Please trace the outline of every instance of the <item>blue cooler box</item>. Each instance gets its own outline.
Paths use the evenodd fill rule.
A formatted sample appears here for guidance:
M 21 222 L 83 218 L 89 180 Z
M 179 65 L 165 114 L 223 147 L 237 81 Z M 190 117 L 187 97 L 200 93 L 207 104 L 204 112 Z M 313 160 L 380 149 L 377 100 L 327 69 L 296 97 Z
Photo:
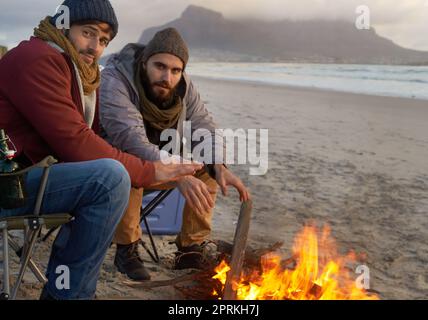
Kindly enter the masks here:
M 182 214 L 185 202 L 184 198 L 181 194 L 178 189 L 174 189 L 147 217 L 147 221 L 153 234 L 162 235 L 172 235 L 180 232 L 182 223 Z M 144 207 L 157 196 L 159 192 L 157 191 L 143 196 L 143 207 Z M 141 226 L 144 233 L 146 230 L 143 222 L 142 221 Z

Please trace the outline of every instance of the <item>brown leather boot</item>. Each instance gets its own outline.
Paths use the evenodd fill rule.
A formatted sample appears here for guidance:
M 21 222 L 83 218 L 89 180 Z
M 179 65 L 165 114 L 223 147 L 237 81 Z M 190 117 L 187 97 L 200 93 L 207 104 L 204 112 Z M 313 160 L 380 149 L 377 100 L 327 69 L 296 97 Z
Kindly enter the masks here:
M 140 240 L 135 242 L 127 245 L 123 245 L 117 244 L 117 248 L 114 263 L 120 272 L 127 275 L 130 279 L 138 281 L 150 280 L 150 275 L 144 265 L 143 261 L 140 257 L 138 251 L 138 247 Z
M 174 268 L 178 270 L 191 268 L 196 269 L 204 269 L 208 267 L 207 262 L 208 262 L 204 254 L 204 247 L 206 243 L 199 244 L 194 244 L 188 247 L 184 247 L 178 246 L 178 251 L 174 254 L 176 255 Z

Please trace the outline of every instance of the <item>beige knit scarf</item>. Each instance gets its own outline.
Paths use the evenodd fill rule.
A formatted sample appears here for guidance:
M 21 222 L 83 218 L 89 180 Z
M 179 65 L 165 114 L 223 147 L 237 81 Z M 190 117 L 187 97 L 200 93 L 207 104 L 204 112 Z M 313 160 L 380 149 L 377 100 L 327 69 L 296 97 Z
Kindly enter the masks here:
M 72 60 L 76 65 L 82 82 L 84 94 L 89 95 L 100 86 L 100 72 L 98 64 L 98 61 L 94 61 L 91 65 L 86 64 L 80 57 L 79 54 L 73 45 L 62 32 L 50 23 L 50 17 L 47 17 L 41 21 L 38 27 L 34 29 L 34 36 L 45 41 L 50 41 L 54 43 L 64 50 L 64 52 L 70 56 Z
M 156 129 L 161 131 L 165 129 L 173 128 L 177 123 L 180 117 L 181 113 L 183 109 L 183 105 L 181 97 L 177 96 L 173 104 L 170 108 L 166 109 L 161 109 L 149 100 L 146 95 L 142 81 L 141 77 L 142 71 L 142 63 L 138 62 L 136 64 L 136 71 L 134 79 L 135 85 L 137 89 L 139 95 L 140 101 L 140 111 L 144 119 L 149 122 L 152 127 Z

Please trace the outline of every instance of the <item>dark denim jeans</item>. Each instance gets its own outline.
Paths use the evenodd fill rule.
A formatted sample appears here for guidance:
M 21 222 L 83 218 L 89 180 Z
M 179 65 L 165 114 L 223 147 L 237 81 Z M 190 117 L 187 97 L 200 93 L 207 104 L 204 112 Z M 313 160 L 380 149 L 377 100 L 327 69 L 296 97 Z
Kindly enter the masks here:
M 48 284 L 46 289 L 56 299 L 93 299 L 101 266 L 117 226 L 128 204 L 130 189 L 130 179 L 128 173 L 122 164 L 112 159 L 101 159 L 92 161 L 57 164 L 51 167 L 47 186 L 41 210 L 42 214 L 57 213 L 70 213 L 75 219 L 62 227 L 53 245 L 47 271 Z M 29 200 L 26 206 L 18 209 L 10 210 L 0 210 L 0 217 L 16 215 L 32 214 L 43 169 L 35 169 L 28 174 L 26 184 Z M 64 266 L 68 268 L 70 277 L 69 289 L 57 285 L 58 276 L 63 275 Z

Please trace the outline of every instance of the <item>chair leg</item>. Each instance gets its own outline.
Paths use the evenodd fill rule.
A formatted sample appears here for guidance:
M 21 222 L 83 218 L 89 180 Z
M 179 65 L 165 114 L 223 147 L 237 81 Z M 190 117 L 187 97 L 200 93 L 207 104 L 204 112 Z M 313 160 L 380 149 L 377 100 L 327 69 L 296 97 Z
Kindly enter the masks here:
M 22 257 L 27 251 L 28 246 L 29 242 L 27 241 L 30 237 L 31 233 L 31 231 L 27 225 L 25 225 L 24 232 L 23 230 L 24 234 L 23 236 L 24 238 L 22 249 L 21 252 L 21 257 L 20 261 L 22 262 Z
M 149 236 L 150 242 L 153 249 L 153 253 L 147 248 L 144 242 L 143 241 L 143 246 L 144 248 L 148 253 L 154 262 L 159 263 L 160 261 L 159 255 L 158 254 L 156 245 L 154 241 L 153 236 L 150 229 L 146 216 L 143 216 L 143 221 L 145 225 L 146 230 Z
M 3 299 L 9 299 L 10 295 L 10 289 L 9 268 L 9 263 L 8 242 L 8 236 L 7 227 L 6 227 L 2 229 L 3 241 L 3 265 L 4 271 L 3 276 L 4 274 L 3 285 L 3 291 L 1 295 L 2 300 Z
M 50 235 L 58 229 L 60 228 L 58 227 L 54 227 L 50 229 L 49 230 L 46 234 L 46 235 L 43 236 L 42 241 L 45 242 L 50 236 Z
M 158 254 L 156 245 L 147 220 L 147 216 L 175 189 L 164 190 L 160 191 L 158 195 L 145 207 L 140 209 L 140 224 L 142 220 L 145 225 L 146 230 L 149 236 L 150 242 L 153 249 L 153 254 L 143 241 L 142 243 L 143 247 L 148 253 L 154 262 L 159 263 L 160 259 Z
M 31 270 L 38 280 L 40 282 L 43 284 L 46 284 L 48 280 L 46 277 L 33 260 L 34 259 L 30 258 L 28 265 Z M 11 247 L 15 252 L 18 257 L 21 258 L 23 252 L 23 248 L 18 245 L 13 239 L 9 237 L 9 243 Z
M 25 272 L 32 253 L 37 237 L 37 232 L 38 234 L 40 228 L 35 229 L 37 230 L 31 230 L 28 235 L 29 237 L 28 245 L 23 247 L 26 247 L 26 250 L 23 251 L 23 255 L 21 260 L 21 264 L 17 280 L 11 294 L 11 299 L 14 300 L 16 299 L 16 296 L 21 283 Z

